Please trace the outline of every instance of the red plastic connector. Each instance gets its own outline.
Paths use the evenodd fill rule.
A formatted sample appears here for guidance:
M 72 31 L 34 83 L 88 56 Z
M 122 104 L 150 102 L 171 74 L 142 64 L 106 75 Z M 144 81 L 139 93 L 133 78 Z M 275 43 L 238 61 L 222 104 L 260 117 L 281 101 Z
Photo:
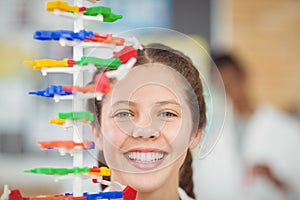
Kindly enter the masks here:
M 109 78 L 107 77 L 105 73 L 100 73 L 102 74 L 98 74 L 95 79 L 95 89 L 96 91 L 104 94 L 108 93 L 111 89 L 110 82 L 109 83 Z
M 128 46 L 124 47 L 121 51 L 117 52 L 115 52 L 113 53 L 115 57 L 117 57 L 121 59 L 123 63 L 127 63 L 130 58 L 136 58 L 137 60 L 137 49 L 134 48 L 130 46 Z
M 15 190 L 11 190 L 10 194 L 9 195 L 9 200 L 23 200 L 23 198 L 20 191 L 17 189 Z
M 126 186 L 126 187 L 123 191 L 123 200 L 136 200 L 136 196 L 137 192 L 132 188 L 130 186 Z
M 95 166 L 94 165 L 91 169 L 90 167 L 90 172 L 100 172 L 100 168 Z
M 72 67 L 73 66 L 77 63 L 76 62 L 75 60 L 69 60 L 67 61 L 68 65 L 68 66 Z
M 79 12 L 82 12 L 86 11 L 86 7 L 79 7 Z

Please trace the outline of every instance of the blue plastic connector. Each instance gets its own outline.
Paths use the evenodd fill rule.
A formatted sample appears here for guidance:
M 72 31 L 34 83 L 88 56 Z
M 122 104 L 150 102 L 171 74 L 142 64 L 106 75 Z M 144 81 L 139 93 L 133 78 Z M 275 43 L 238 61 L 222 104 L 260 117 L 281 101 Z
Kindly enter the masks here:
M 91 147 L 89 148 L 84 148 L 84 150 L 90 150 L 95 149 L 95 144 L 92 140 L 91 143 Z
M 114 192 L 108 191 L 110 192 L 101 192 L 94 194 L 92 194 L 84 193 L 84 196 L 86 196 L 86 200 L 90 200 L 107 199 L 116 199 L 123 198 L 123 192 L 121 191 L 112 191 Z
M 63 86 L 60 86 L 52 85 L 47 88 L 46 89 L 33 92 L 30 92 L 27 94 L 41 96 L 50 98 L 54 97 L 55 94 L 63 96 L 68 95 L 74 94 L 71 92 L 63 91 Z
M 91 39 L 92 38 L 94 37 L 94 33 L 91 31 L 82 30 L 78 32 L 75 32 L 67 30 L 48 31 L 46 30 L 39 30 L 34 33 L 34 39 L 41 40 L 58 40 L 62 38 L 66 39 L 67 40 L 78 40 L 83 41 L 87 38 Z

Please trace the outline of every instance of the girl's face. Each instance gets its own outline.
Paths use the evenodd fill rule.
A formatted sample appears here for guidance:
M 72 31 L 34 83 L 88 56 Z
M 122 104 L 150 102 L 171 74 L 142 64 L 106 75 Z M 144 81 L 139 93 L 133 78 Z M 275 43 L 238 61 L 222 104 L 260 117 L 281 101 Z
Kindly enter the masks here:
M 112 178 L 118 179 L 121 183 L 126 184 L 132 179 L 128 176 L 135 176 L 136 179 L 134 182 L 140 186 L 144 184 L 136 180 L 146 176 L 150 176 L 148 180 L 143 179 L 145 185 L 151 185 L 151 174 L 156 173 L 161 174 L 155 177 L 155 185 L 161 185 L 156 182 L 162 180 L 161 184 L 171 176 L 178 175 L 179 169 L 184 160 L 188 148 L 197 144 L 200 138 L 195 139 L 196 133 L 192 133 L 193 120 L 191 116 L 191 109 L 199 109 L 189 107 L 186 91 L 189 85 L 179 73 L 169 67 L 159 64 L 150 64 L 146 65 L 141 65 L 132 69 L 124 79 L 115 83 L 111 92 L 103 99 L 100 127 L 100 133 L 96 138 L 96 142 L 99 148 L 103 150 L 106 162 L 112 171 Z

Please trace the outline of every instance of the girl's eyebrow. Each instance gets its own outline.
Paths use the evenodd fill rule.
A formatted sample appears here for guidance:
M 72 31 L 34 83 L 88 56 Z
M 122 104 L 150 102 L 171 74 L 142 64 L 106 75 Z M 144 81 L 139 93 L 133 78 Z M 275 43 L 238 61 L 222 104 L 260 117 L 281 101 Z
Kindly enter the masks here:
M 160 105 L 173 104 L 179 106 L 181 105 L 177 102 L 173 100 L 167 100 L 165 101 L 161 101 L 154 103 Z
M 112 108 L 113 107 L 117 106 L 121 104 L 121 105 L 123 104 L 131 106 L 136 106 L 137 104 L 137 103 L 132 101 L 120 100 L 121 101 L 116 101 L 116 102 L 112 104 Z M 154 103 L 157 105 L 162 105 L 173 104 L 179 106 L 181 105 L 177 102 L 173 100 L 166 100 L 164 101 L 159 101 Z
M 116 101 L 116 102 L 112 104 L 112 107 L 117 106 L 121 104 L 129 105 L 133 106 L 137 104 L 136 103 L 131 101 L 121 100 L 120 101 Z

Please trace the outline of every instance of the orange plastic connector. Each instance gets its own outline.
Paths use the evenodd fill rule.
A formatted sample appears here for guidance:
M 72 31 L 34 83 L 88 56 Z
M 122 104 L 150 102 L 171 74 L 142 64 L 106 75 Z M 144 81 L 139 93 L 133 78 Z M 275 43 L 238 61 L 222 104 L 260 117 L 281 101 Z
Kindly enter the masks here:
M 67 122 L 66 121 L 65 119 L 62 119 L 57 116 L 53 119 L 50 119 L 50 124 L 63 125 Z M 81 119 L 82 123 L 85 123 L 86 124 L 90 122 L 86 119 L 82 119 L 82 121 Z
M 85 42 L 98 42 L 108 44 L 112 44 L 117 46 L 121 46 L 124 45 L 125 41 L 125 39 L 120 37 L 115 37 L 111 35 L 113 34 L 105 34 L 105 35 L 94 33 L 94 37 L 93 38 L 89 38 L 85 39 Z
M 95 86 L 93 85 L 89 85 L 84 87 L 76 86 L 63 86 L 63 91 L 72 92 L 76 92 L 89 93 L 93 93 L 97 92 L 95 90 Z
M 98 92 L 104 94 L 110 92 L 111 88 L 109 80 L 105 73 L 101 73 L 96 76 L 95 81 L 96 84 L 91 84 L 83 87 L 77 86 L 63 86 L 63 91 L 69 92 L 73 92 L 92 93 Z
M 30 197 L 29 200 L 86 200 L 86 197 L 84 196 L 78 197 L 74 197 L 70 195 L 69 196 L 59 195 L 56 195 L 52 196 L 38 196 Z
M 39 146 L 40 146 L 41 150 L 45 150 L 51 148 L 59 148 L 70 149 L 74 149 L 76 147 L 86 148 L 90 148 L 94 145 L 93 144 L 91 141 L 87 141 L 87 140 L 83 142 L 77 143 L 73 141 L 63 140 L 55 140 L 57 141 L 40 142 L 38 142 Z

